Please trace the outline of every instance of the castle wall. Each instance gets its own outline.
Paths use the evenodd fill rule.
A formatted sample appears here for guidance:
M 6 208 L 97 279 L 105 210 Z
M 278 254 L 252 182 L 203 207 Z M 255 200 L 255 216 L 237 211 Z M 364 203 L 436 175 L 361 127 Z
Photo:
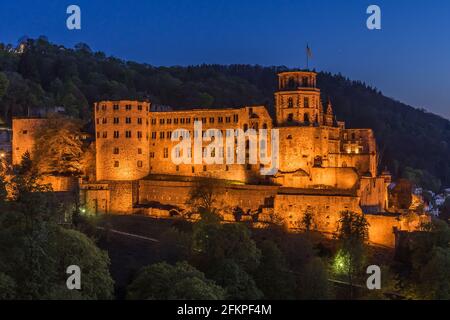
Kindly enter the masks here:
M 46 119 L 40 118 L 12 118 L 12 129 L 13 133 L 12 138 L 12 161 L 13 165 L 17 165 L 21 164 L 22 156 L 28 151 L 31 157 L 35 143 L 35 137 L 36 131 L 46 123 Z
M 139 179 L 145 177 L 149 172 L 149 157 L 148 114 L 150 105 L 148 102 L 130 101 L 103 101 L 95 104 L 96 142 L 96 166 L 97 180 L 115 180 L 122 181 Z

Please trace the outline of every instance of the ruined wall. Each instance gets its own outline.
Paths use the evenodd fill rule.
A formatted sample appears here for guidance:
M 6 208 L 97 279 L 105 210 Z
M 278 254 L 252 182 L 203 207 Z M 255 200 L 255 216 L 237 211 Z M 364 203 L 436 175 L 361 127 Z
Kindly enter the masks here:
M 78 180 L 76 177 L 58 176 L 42 176 L 39 180 L 40 185 L 41 184 L 50 184 L 52 188 L 53 191 L 58 192 L 69 191 L 75 191 L 78 185 Z
M 84 209 L 87 214 L 133 214 L 133 182 L 111 181 L 106 183 L 100 183 L 80 184 L 80 205 L 82 209 Z
M 35 142 L 35 134 L 38 129 L 46 123 L 46 119 L 40 118 L 12 118 L 12 128 L 13 132 L 12 139 L 12 161 L 13 165 L 17 165 L 21 163 L 22 157 L 24 153 L 29 152 L 32 157 L 32 154 Z
M 167 112 L 150 112 L 150 173 L 155 174 L 169 174 L 187 176 L 209 177 L 247 182 L 253 177 L 259 176 L 259 164 L 252 165 L 240 164 L 226 164 L 225 159 L 228 153 L 236 153 L 237 145 L 235 141 L 234 151 L 227 149 L 225 143 L 226 129 L 241 129 L 245 131 L 249 128 L 257 129 L 272 128 L 272 121 L 264 106 L 254 106 L 235 109 L 201 109 Z M 223 156 L 224 164 L 194 164 L 195 149 L 194 144 L 194 121 L 202 121 L 202 131 L 205 132 L 209 129 L 216 129 L 221 131 L 223 139 L 223 150 L 216 150 L 217 154 Z M 183 129 L 188 130 L 191 141 L 190 153 L 191 163 L 186 164 L 182 163 L 177 165 L 172 160 L 172 149 L 182 140 L 181 136 L 175 141 L 171 141 L 172 133 L 177 129 Z M 202 142 L 203 152 L 210 142 Z
M 148 102 L 130 101 L 103 101 L 95 104 L 96 142 L 96 172 L 97 180 L 135 180 L 146 176 L 149 172 L 149 159 L 148 114 L 150 105 Z

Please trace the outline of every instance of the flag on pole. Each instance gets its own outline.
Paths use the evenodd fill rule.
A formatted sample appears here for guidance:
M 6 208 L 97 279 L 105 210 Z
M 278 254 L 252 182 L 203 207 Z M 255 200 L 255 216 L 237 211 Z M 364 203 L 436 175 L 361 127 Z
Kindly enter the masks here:
M 306 53 L 308 58 L 311 58 L 312 56 L 312 51 L 308 44 L 307 43 L 306 49 Z

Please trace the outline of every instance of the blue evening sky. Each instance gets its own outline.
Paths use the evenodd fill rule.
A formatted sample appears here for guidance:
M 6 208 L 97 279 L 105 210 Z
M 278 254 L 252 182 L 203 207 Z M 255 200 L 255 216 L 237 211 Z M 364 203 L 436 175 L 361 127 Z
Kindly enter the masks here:
M 53 42 L 71 46 L 79 42 L 86 42 L 92 48 L 120 58 L 158 65 L 186 65 L 206 63 L 232 64 L 240 63 L 305 67 L 305 46 L 308 41 L 314 55 L 310 65 L 318 70 L 337 72 L 356 80 L 362 80 L 380 89 L 386 95 L 414 106 L 424 108 L 450 119 L 450 1 L 446 0 L 333 0 L 127 0 L 71 0 L 0 0 L 0 42 L 15 44 L 22 35 L 33 37 L 45 35 Z M 71 4 L 80 5 L 82 15 L 82 30 L 70 31 L 66 28 L 66 7 Z M 371 31 L 366 28 L 366 8 L 371 4 L 380 5 L 382 14 L 382 29 Z

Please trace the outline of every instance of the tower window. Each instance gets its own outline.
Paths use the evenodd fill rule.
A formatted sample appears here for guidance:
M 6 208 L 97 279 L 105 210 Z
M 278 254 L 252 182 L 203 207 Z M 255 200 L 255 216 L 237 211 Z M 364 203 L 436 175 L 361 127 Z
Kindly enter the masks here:
M 304 97 L 304 108 L 309 108 L 309 98 L 308 97 Z
M 119 161 L 114 161 L 114 167 L 117 167 L 115 168 L 119 167 Z
M 137 136 L 138 138 L 142 138 L 142 132 L 141 131 L 137 131 Z
M 141 168 L 143 166 L 143 162 L 140 160 L 138 160 L 137 163 L 137 167 Z
M 162 139 L 164 139 L 165 135 L 165 132 L 161 131 L 160 134 L 159 138 Z
M 234 122 L 237 123 L 239 119 L 238 120 L 238 115 L 234 115 L 233 118 Z
M 129 111 L 131 110 L 131 105 L 129 104 L 127 105 L 126 106 L 126 110 Z
M 142 118 L 138 118 L 137 121 L 138 124 L 142 124 Z
M 115 124 L 119 124 L 119 118 L 118 117 L 114 117 L 113 122 Z
M 288 108 L 293 108 L 293 99 L 294 98 L 290 97 L 288 99 Z
M 163 152 L 163 156 L 164 158 L 168 158 L 168 148 L 164 148 Z
M 156 124 L 156 119 L 151 119 L 151 124 L 154 125 Z
M 119 154 L 119 148 L 115 147 L 113 150 L 113 154 Z
M 119 111 L 119 105 L 118 104 L 114 104 L 113 106 L 113 110 L 117 111 L 118 109 Z
M 119 131 L 114 131 L 113 137 L 115 138 L 119 138 Z
M 132 134 L 131 136 L 131 131 L 126 131 L 126 138 L 131 138 Z
M 138 154 L 142 154 L 142 148 L 138 148 Z
M 223 123 L 223 117 L 218 117 L 218 123 Z
M 107 131 L 104 131 L 103 134 L 103 138 L 107 138 Z
M 230 123 L 231 121 L 231 117 L 226 117 L 226 123 Z
M 126 117 L 126 123 L 129 124 L 131 123 L 131 117 Z
M 152 132 L 152 138 L 153 140 L 156 139 L 157 135 L 157 132 Z

